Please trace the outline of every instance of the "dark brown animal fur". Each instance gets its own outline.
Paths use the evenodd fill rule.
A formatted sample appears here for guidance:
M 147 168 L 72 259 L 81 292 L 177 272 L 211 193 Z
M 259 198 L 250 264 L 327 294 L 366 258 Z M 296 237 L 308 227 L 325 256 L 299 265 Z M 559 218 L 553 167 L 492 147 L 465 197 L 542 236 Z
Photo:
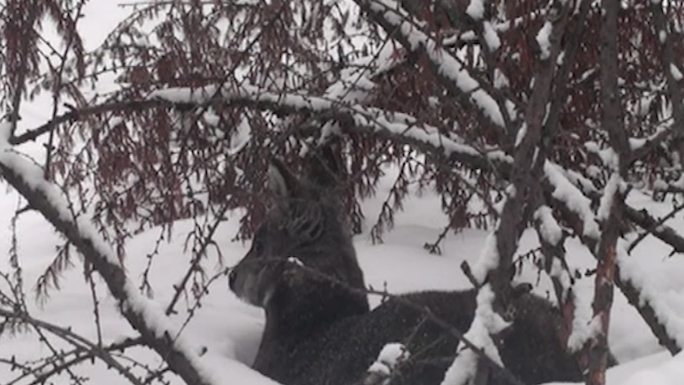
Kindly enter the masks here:
M 351 238 L 341 220 L 334 200 L 325 191 L 297 179 L 278 161 L 270 171 L 271 188 L 279 198 L 264 223 L 258 230 L 248 253 L 233 269 L 230 278 L 231 288 L 238 296 L 255 305 L 263 307 L 266 313 L 266 326 L 253 368 L 285 385 L 350 385 L 359 381 L 385 344 L 391 342 L 405 342 L 412 356 L 399 370 L 392 384 L 439 384 L 457 349 L 458 341 L 432 321 L 426 321 L 422 313 L 391 299 L 370 312 L 366 296 L 356 289 L 365 289 L 363 275 L 357 262 Z M 583 379 L 574 359 L 563 351 L 557 338 L 560 319 L 558 312 L 546 300 L 531 294 L 524 294 L 519 297 L 512 326 L 496 341 L 505 366 L 527 385 L 551 381 L 577 381 Z M 474 316 L 476 291 L 452 292 L 431 291 L 409 294 L 402 297 L 429 308 L 433 313 L 463 332 L 467 330 Z M 310 274 L 313 269 L 321 274 Z M 490 383 L 504 382 L 493 379 Z

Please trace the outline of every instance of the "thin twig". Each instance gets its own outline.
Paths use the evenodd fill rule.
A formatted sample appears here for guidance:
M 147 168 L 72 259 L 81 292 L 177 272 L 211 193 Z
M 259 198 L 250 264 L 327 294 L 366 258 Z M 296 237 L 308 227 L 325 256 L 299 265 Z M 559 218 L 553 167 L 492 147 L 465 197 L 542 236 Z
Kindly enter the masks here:
M 643 229 L 646 231 L 641 232 L 637 238 L 631 243 L 627 251 L 630 255 L 634 248 L 640 244 L 648 235 L 652 235 L 656 231 L 666 222 L 673 217 L 684 208 L 684 204 L 680 204 L 679 206 L 675 206 L 669 213 L 653 223 L 648 225 L 648 227 Z

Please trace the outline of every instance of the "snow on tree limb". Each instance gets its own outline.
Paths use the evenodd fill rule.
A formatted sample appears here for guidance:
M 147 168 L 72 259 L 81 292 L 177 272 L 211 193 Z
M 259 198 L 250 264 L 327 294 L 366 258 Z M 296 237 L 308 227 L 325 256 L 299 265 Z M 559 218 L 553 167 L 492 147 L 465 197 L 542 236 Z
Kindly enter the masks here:
M 547 20 L 542 27 L 538 32 L 536 39 L 541 51 L 541 55 L 540 56 L 542 60 L 548 59 L 550 52 L 550 46 L 549 37 L 551 33 L 552 28 L 552 24 Z
M 410 356 L 410 353 L 406 347 L 401 343 L 391 342 L 393 343 L 386 343 L 378 355 L 377 359 L 370 366 L 367 370 L 362 383 L 365 384 L 384 384 L 390 382 L 393 374 L 395 374 L 397 367 L 401 366 Z
M 497 102 L 486 90 L 485 86 L 473 77 L 461 62 L 432 38 L 418 28 L 418 23 L 394 1 L 390 0 L 354 0 L 358 5 L 369 13 L 386 31 L 390 35 L 396 38 L 411 52 L 419 52 L 425 54 L 433 65 L 437 76 L 444 79 L 447 87 L 451 92 L 477 107 L 481 114 L 498 127 L 505 127 L 504 116 Z
M 579 217 L 582 223 L 582 229 L 583 235 L 597 240 L 601 234 L 591 206 L 591 200 L 584 195 L 580 190 L 567 180 L 561 171 L 561 167 L 551 161 L 547 161 L 544 166 L 545 177 L 550 183 L 552 190 L 552 196 L 564 203 L 566 207 Z
M 545 205 L 541 205 L 535 212 L 533 216 L 535 220 L 539 221 L 540 223 L 541 234 L 545 240 L 552 244 L 557 244 L 561 241 L 562 237 L 562 230 L 557 222 L 553 216 L 551 208 Z
M 498 266 L 500 258 L 497 247 L 496 231 L 492 231 L 487 236 L 479 256 L 476 262 L 471 269 L 472 276 L 474 277 L 478 285 L 483 285 L 490 270 L 494 269 Z
M 618 248 L 617 261 L 620 271 L 621 280 L 630 282 L 639 292 L 639 296 L 638 300 L 643 303 L 649 303 L 655 314 L 655 315 L 667 331 L 667 335 L 671 337 L 679 347 L 684 346 L 684 319 L 678 316 L 669 309 L 667 298 L 664 294 L 656 291 L 650 277 L 643 272 L 643 267 L 638 265 L 633 258 L 628 255 L 624 241 L 621 241 Z
M 598 336 L 601 331 L 601 325 L 600 318 L 594 317 L 589 320 L 583 318 L 576 312 L 573 321 L 572 333 L 570 335 L 567 342 L 568 349 L 573 352 L 579 352 L 589 342 Z
M 508 159 L 502 151 L 488 151 L 483 158 L 482 152 L 467 144 L 462 140 L 453 136 L 449 137 L 442 135 L 437 128 L 420 122 L 410 115 L 398 112 L 390 112 L 375 108 L 324 97 L 282 92 L 273 92 L 250 85 L 244 84 L 231 88 L 227 86 L 211 86 L 200 88 L 172 88 L 156 91 L 150 95 L 150 99 L 163 100 L 174 104 L 187 105 L 204 105 L 211 102 L 234 103 L 243 103 L 271 108 L 275 110 L 302 111 L 314 112 L 340 120 L 350 121 L 355 126 L 369 129 L 376 133 L 402 137 L 440 150 L 447 156 L 461 161 L 478 163 Z
M 568 221 L 580 236 L 587 247 L 593 251 L 597 249 L 600 238 L 600 233 L 597 222 L 591 208 L 591 199 L 587 197 L 563 175 L 560 166 L 547 161 L 545 168 L 547 181 L 551 185 L 544 188 L 551 191 L 554 199 L 562 201 L 555 203 L 554 207 L 570 211 L 565 215 L 572 214 L 578 219 Z M 662 345 L 666 347 L 673 355 L 682 349 L 675 339 L 671 336 L 663 321 L 659 319 L 657 313 L 647 299 L 642 298 L 639 289 L 632 284 L 628 279 L 622 279 L 622 274 L 619 265 L 616 274 L 616 285 L 623 294 L 639 313 Z M 635 209 L 625 203 L 625 216 L 634 223 L 650 231 L 660 239 L 669 244 L 684 248 L 684 242 L 678 242 L 681 238 L 674 229 L 663 225 L 661 229 L 653 228 L 658 221 L 644 211 Z M 599 200 L 598 192 L 593 192 L 591 197 Z M 596 254 L 592 252 L 593 257 L 597 258 Z M 578 327 L 583 327 L 580 323 Z
M 604 189 L 597 212 L 596 220 L 602 223 L 609 220 L 611 207 L 613 207 L 613 200 L 617 197 L 626 189 L 626 185 L 618 173 L 613 173 L 609 179 Z
M 490 335 L 500 333 L 510 325 L 494 311 L 493 306 L 495 295 L 490 285 L 486 285 L 480 288 L 477 297 L 477 308 L 474 318 L 468 331 L 464 336 L 481 348 L 487 355 L 491 359 L 498 364 L 503 365 L 497 349 Z M 478 361 L 478 355 L 473 351 L 464 347 L 462 344 L 459 344 L 458 353 L 452 364 L 447 370 L 442 385 L 464 385 L 478 381 L 473 381 L 477 375 L 479 362 Z
M 117 255 L 88 220 L 82 217 L 74 218 L 71 214 L 66 199 L 60 190 L 53 184 L 44 179 L 42 169 L 12 149 L 7 140 L 9 136 L 9 124 L 3 122 L 0 126 L 0 174 L 11 185 L 62 234 L 69 240 L 104 279 L 111 293 L 117 300 L 121 313 L 141 335 L 146 343 L 165 359 L 171 369 L 189 384 L 215 384 L 218 376 L 212 376 L 212 369 L 204 365 L 189 343 L 180 337 L 174 341 L 171 337 L 175 333 L 167 322 L 162 310 L 139 292 L 136 285 L 128 278 Z

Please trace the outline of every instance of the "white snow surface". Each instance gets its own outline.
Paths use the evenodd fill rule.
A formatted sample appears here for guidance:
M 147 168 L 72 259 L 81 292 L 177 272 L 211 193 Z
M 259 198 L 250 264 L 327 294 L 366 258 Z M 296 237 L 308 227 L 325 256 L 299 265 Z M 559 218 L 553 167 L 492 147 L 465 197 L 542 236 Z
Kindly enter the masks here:
M 11 129 L 11 125 L 9 122 L 5 121 L 0 121 L 0 152 L 3 152 L 10 147 L 8 141 L 10 137 L 11 133 L 10 131 Z

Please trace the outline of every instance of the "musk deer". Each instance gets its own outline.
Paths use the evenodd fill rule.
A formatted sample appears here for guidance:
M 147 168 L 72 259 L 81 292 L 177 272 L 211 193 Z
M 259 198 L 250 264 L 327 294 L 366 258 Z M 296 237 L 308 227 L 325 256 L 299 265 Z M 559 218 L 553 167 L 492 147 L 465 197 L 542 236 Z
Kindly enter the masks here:
M 229 279 L 231 289 L 242 299 L 265 310 L 266 320 L 264 332 L 253 367 L 263 374 L 285 385 L 346 385 L 364 383 L 364 375 L 386 343 L 403 342 L 411 355 L 392 376 L 391 384 L 431 385 L 440 383 L 457 350 L 458 340 L 429 319 L 418 308 L 428 307 L 434 315 L 448 322 L 459 331 L 466 331 L 473 319 L 476 306 L 476 290 L 451 292 L 433 291 L 413 293 L 401 296 L 401 301 L 390 299 L 371 311 L 366 297 L 363 274 L 357 261 L 351 238 L 342 219 L 334 194 L 308 180 L 297 179 L 281 162 L 275 161 L 269 170 L 269 185 L 276 198 L 274 204 L 263 224 L 256 231 L 250 250 L 231 272 Z M 502 360 L 507 368 L 527 385 L 551 381 L 577 381 L 583 379 L 575 359 L 566 354 L 557 337 L 557 329 L 561 323 L 559 314 L 551 304 L 537 296 L 527 293 L 519 296 L 512 325 L 497 341 Z M 405 301 L 411 301 L 419 307 L 405 306 Z M 506 382 L 492 379 L 489 384 Z

